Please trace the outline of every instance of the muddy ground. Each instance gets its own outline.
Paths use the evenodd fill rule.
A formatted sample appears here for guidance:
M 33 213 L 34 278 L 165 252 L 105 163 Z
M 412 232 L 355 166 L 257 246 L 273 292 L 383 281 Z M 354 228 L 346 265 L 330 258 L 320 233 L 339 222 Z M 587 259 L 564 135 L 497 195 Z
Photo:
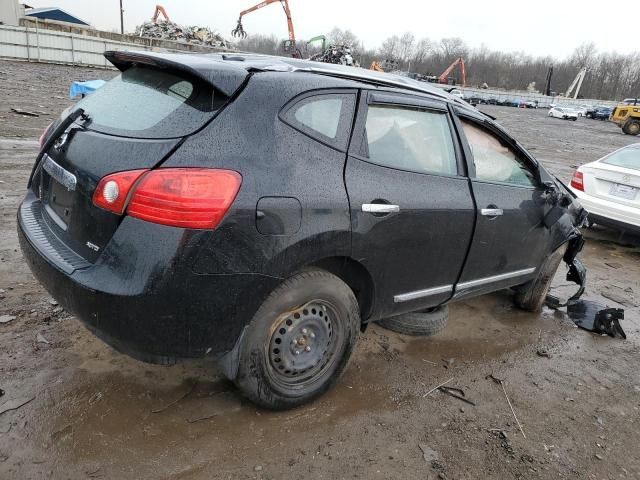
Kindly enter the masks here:
M 68 104 L 67 91 L 70 79 L 109 78 L 114 72 L 0 61 L 0 314 L 17 317 L 0 328 L 0 409 L 25 404 L 0 414 L 0 479 L 284 479 L 295 478 L 430 479 L 529 478 L 603 479 L 640 478 L 640 310 L 640 249 L 629 239 L 609 230 L 591 230 L 582 257 L 590 272 L 586 298 L 626 308 L 627 341 L 598 336 L 575 328 L 563 313 L 547 310 L 538 316 L 513 309 L 509 292 L 502 292 L 452 305 L 449 328 L 433 338 L 409 338 L 372 326 L 362 335 L 351 365 L 336 387 L 318 401 L 292 411 L 275 413 L 258 409 L 246 401 L 205 360 L 165 368 L 144 364 L 118 354 L 87 332 L 75 318 L 62 310 L 35 281 L 21 257 L 15 231 L 15 215 L 37 148 L 37 138 L 50 120 Z M 484 106 L 549 168 L 567 178 L 572 166 L 594 160 L 603 154 L 633 141 L 610 123 L 581 119 L 574 123 L 547 118 L 544 111 Z M 473 406 L 439 392 L 424 396 L 432 387 L 451 379 L 449 385 L 462 388 Z M 553 289 L 567 293 L 566 281 L 558 274 Z M 9 112 L 11 107 L 32 111 L 40 116 L 28 117 Z M 505 391 L 522 426 L 521 434 L 505 396 Z M 486 376 L 491 374 L 504 380 L 505 390 Z

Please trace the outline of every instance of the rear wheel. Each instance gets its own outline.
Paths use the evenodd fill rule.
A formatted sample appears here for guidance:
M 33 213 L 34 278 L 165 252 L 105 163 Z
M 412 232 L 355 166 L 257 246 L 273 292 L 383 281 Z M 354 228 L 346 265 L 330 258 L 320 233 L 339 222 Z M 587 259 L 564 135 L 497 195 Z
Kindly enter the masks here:
M 536 278 L 524 285 L 520 286 L 516 293 L 514 300 L 515 304 L 521 309 L 533 312 L 537 312 L 541 310 L 551 285 L 552 281 L 567 248 L 566 245 L 563 245 L 546 258 L 538 269 Z
M 435 335 L 446 327 L 449 311 L 448 306 L 446 305 L 431 310 L 422 312 L 414 312 L 392 317 L 379 321 L 379 324 L 386 329 L 402 334 L 414 336 L 428 336 Z
M 625 134 L 632 135 L 638 135 L 640 132 L 640 121 L 636 120 L 628 120 L 624 125 L 622 129 Z
M 356 343 L 361 321 L 358 304 L 352 290 L 336 276 L 323 270 L 308 270 L 292 276 L 275 289 L 256 313 L 241 341 L 238 373 L 234 382 L 247 397 L 259 406 L 272 409 L 285 409 L 294 407 L 310 401 L 325 392 L 339 377 L 345 368 Z

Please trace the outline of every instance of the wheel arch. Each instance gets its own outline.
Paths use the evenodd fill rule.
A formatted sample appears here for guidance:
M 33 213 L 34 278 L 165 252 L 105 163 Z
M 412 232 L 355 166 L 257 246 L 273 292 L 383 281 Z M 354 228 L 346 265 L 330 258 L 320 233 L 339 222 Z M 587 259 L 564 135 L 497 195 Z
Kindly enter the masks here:
M 312 262 L 306 265 L 305 268 L 315 267 L 325 270 L 335 275 L 347 284 L 354 293 L 358 302 L 360 309 L 361 317 L 364 323 L 371 316 L 374 305 L 375 285 L 372 276 L 366 267 L 351 257 L 343 256 L 332 256 L 323 258 Z

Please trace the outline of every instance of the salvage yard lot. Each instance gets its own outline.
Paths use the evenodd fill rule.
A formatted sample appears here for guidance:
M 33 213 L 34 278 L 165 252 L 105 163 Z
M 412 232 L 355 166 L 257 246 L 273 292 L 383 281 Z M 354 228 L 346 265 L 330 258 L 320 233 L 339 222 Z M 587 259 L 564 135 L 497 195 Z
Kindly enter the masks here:
M 631 479 L 640 477 L 640 377 L 637 372 L 640 350 L 640 248 L 631 240 L 608 230 L 589 231 L 582 257 L 589 271 L 586 298 L 625 308 L 627 341 L 598 336 L 576 329 L 563 313 L 546 309 L 539 316 L 514 309 L 508 291 L 452 305 L 448 329 L 433 338 L 409 338 L 372 326 L 363 334 L 351 364 L 336 388 L 312 404 L 281 414 L 260 410 L 241 398 L 232 385 L 203 360 L 166 368 L 143 364 L 112 351 L 54 303 L 31 275 L 20 254 L 15 231 L 15 214 L 37 151 L 37 138 L 49 122 L 70 104 L 67 93 L 71 80 L 113 77 L 114 71 L 0 61 L 0 288 L 0 314 L 16 318 L 0 325 L 0 413 L 8 406 L 16 408 L 0 414 L 0 478 L 210 479 L 215 478 L 364 478 L 436 479 L 512 478 Z M 554 173 L 567 182 L 574 166 L 594 160 L 615 149 L 636 141 L 610 123 L 581 119 L 574 123 L 546 117 L 546 111 L 481 105 Z M 425 397 L 426 392 L 447 380 L 449 386 L 461 388 L 474 406 L 436 391 Z M 519 430 L 501 387 L 487 376 L 501 378 L 526 437 Z M 559 274 L 554 283 L 556 292 L 568 293 L 567 282 Z M 11 108 L 32 112 L 36 117 L 12 113 Z

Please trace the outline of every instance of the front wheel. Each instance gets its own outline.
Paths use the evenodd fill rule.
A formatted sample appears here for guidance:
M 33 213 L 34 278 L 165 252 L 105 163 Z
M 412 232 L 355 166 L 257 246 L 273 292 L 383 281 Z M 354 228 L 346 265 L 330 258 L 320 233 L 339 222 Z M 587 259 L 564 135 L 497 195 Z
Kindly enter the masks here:
M 535 312 L 540 311 L 545 301 L 553 279 L 566 250 L 566 244 L 556 250 L 544 260 L 537 271 L 536 278 L 516 289 L 516 294 L 514 300 L 516 306 L 524 310 Z
M 325 392 L 339 377 L 344 370 L 356 343 L 361 321 L 358 304 L 352 291 L 341 279 L 326 271 L 313 269 L 301 272 L 289 278 L 276 288 L 258 310 L 241 340 L 238 373 L 234 381 L 238 388 L 252 401 L 262 407 L 273 409 L 288 409 L 308 402 Z
M 630 135 L 638 135 L 640 132 L 640 121 L 636 120 L 629 120 L 624 124 L 623 129 L 622 127 L 624 133 Z

